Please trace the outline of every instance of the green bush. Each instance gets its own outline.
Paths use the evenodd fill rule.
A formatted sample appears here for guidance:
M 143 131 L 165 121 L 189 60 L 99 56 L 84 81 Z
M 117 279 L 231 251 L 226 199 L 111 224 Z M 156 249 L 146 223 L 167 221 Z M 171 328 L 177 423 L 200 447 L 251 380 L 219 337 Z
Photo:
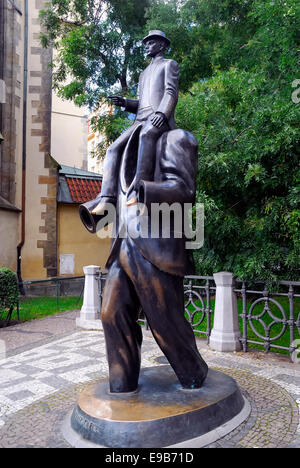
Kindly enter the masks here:
M 0 268 L 0 319 L 2 319 L 6 316 L 6 321 L 10 320 L 13 311 L 18 302 L 18 298 L 19 294 L 18 289 L 18 283 L 16 274 L 7 268 Z

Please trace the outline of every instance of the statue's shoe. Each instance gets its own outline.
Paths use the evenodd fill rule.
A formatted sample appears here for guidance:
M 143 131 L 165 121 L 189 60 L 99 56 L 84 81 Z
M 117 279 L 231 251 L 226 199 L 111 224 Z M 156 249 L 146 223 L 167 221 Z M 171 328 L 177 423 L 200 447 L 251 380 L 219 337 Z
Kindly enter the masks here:
M 98 205 L 94 208 L 93 209 L 91 213 L 94 215 L 100 215 L 107 211 L 111 208 L 112 205 L 115 206 L 115 201 L 113 198 L 107 197 L 103 197 L 100 201 Z
M 137 204 L 137 198 L 134 196 L 132 197 L 126 202 L 126 206 L 128 206 L 129 207 Z

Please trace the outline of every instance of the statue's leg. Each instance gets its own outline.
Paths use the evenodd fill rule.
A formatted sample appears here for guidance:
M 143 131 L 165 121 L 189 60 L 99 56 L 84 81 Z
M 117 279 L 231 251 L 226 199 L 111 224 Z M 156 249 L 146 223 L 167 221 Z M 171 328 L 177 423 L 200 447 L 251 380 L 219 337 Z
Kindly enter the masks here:
M 93 211 L 93 214 L 99 214 L 106 209 L 106 203 L 111 203 L 115 204 L 117 200 L 120 165 L 122 157 L 123 152 L 128 140 L 136 127 L 134 124 L 129 129 L 120 136 L 107 150 L 105 159 L 104 164 L 102 185 L 101 192 L 101 200 L 98 205 Z
M 110 268 L 106 281 L 102 306 L 101 316 L 106 342 L 107 356 L 109 368 L 110 391 L 113 393 L 123 393 L 132 392 L 137 389 L 141 358 L 142 333 L 141 328 L 137 323 L 138 315 L 140 304 L 133 285 L 117 259 Z
M 162 134 L 169 130 L 169 125 L 166 123 L 160 128 L 153 126 L 150 119 L 148 119 L 141 131 L 139 139 L 139 143 L 136 174 L 133 182 L 128 192 L 129 205 L 136 202 L 136 196 L 132 192 L 137 190 L 139 184 L 141 180 L 153 181 L 154 177 L 155 166 L 156 160 L 156 145 L 158 140 Z
M 168 359 L 180 382 L 184 388 L 192 389 L 201 387 L 207 375 L 208 367 L 198 351 L 194 334 L 190 325 L 184 315 L 184 295 L 183 278 L 163 272 L 146 260 L 139 252 L 131 239 L 127 239 L 123 244 L 122 259 L 122 265 L 134 284 L 137 293 L 142 307 L 154 337 L 161 349 Z
M 152 289 L 151 302 L 150 297 L 145 299 L 143 303 L 143 309 L 155 339 L 172 366 L 181 384 L 184 388 L 193 389 L 201 387 L 207 375 L 208 367 L 198 351 L 194 334 L 190 325 L 184 315 L 184 296 L 183 279 L 157 270 L 150 281 Z M 154 302 L 157 306 L 153 307 Z

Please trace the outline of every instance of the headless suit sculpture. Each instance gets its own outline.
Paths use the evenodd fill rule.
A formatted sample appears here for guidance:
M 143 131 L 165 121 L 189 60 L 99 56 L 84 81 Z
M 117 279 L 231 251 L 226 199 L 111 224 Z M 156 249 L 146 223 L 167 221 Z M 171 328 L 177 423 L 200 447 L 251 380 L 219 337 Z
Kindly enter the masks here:
M 101 318 L 105 335 L 109 368 L 110 392 L 115 393 L 128 393 L 137 391 L 141 360 L 142 330 L 137 322 L 139 312 L 142 308 L 154 337 L 170 363 L 183 387 L 189 389 L 201 388 L 209 370 L 198 351 L 192 329 L 184 316 L 184 297 L 183 276 L 193 272 L 191 257 L 185 247 L 186 238 L 177 238 L 172 230 L 171 238 L 152 238 L 149 231 L 149 236 L 115 236 L 106 266 L 108 270 L 102 305 Z M 81 218 L 89 230 L 93 231 L 86 221 L 89 216 L 97 221 L 110 203 L 117 206 L 117 234 L 127 225 L 136 223 L 136 230 L 140 231 L 136 202 L 145 204 L 151 213 L 151 203 L 193 203 L 195 198 L 195 184 L 197 169 L 197 142 L 190 133 L 175 128 L 174 113 L 178 96 L 178 66 L 175 61 L 163 59 L 163 52 L 170 43 L 162 31 L 152 31 L 144 40 L 147 53 L 152 59 L 151 64 L 141 75 L 139 83 L 139 101 L 117 97 L 113 98 L 114 104 L 138 115 L 132 127 L 122 134 L 107 151 L 101 197 L 80 207 Z

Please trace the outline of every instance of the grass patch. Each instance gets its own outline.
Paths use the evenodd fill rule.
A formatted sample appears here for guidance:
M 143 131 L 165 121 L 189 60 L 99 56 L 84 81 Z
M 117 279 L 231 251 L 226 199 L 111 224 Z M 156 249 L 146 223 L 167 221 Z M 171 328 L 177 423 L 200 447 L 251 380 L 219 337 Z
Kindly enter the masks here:
M 23 322 L 31 320 L 44 318 L 44 317 L 71 310 L 81 309 L 83 301 L 82 298 L 76 297 L 60 297 L 58 303 L 58 312 L 57 309 L 57 302 L 56 297 L 38 297 L 36 298 L 21 298 L 19 305 L 19 311 L 20 321 Z M 13 313 L 12 320 L 17 320 L 17 309 Z

